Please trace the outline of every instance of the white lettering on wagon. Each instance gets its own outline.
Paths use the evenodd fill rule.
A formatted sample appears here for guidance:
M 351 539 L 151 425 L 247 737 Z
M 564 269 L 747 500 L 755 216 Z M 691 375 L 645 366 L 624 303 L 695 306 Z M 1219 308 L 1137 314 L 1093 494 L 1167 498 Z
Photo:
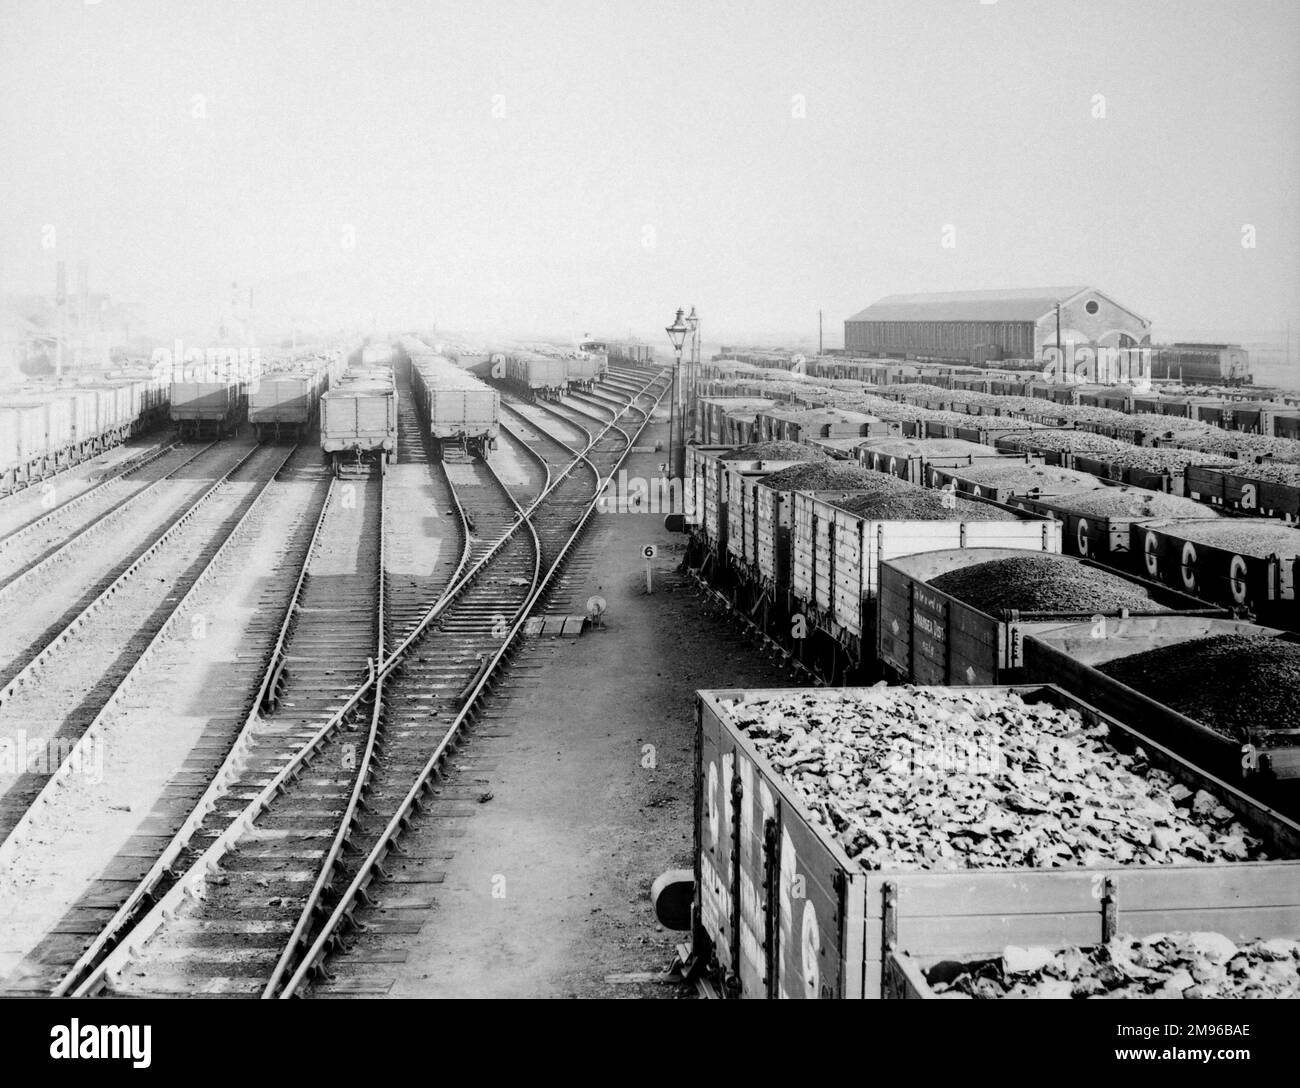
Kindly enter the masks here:
M 1230 591 L 1234 602 L 1241 604 L 1246 601 L 1248 593 L 1248 586 L 1246 581 L 1247 565 L 1242 555 L 1234 555 L 1230 561 L 1229 568 Z

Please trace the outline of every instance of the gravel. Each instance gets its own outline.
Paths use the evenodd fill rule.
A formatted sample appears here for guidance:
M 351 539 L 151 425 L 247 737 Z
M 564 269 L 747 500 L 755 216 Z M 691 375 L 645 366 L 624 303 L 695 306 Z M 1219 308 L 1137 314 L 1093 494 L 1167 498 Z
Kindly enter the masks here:
M 1300 688 L 1300 645 L 1268 635 L 1218 635 L 1162 647 L 1098 665 L 1100 671 L 1232 739 L 1245 741 L 1251 727 L 1284 730 L 1300 729 L 1300 702 L 1295 697 Z
M 1239 945 L 1218 932 L 1156 933 L 1139 939 L 1122 935 L 1101 946 L 1062 949 L 1006 947 L 1001 959 L 981 962 L 946 983 L 934 984 L 933 991 L 944 996 L 983 999 L 1012 998 L 1295 998 L 1300 997 L 1300 942 L 1287 936 L 1253 940 Z
M 839 461 L 824 460 L 812 463 L 793 465 L 775 472 L 763 478 L 764 485 L 780 490 L 815 490 L 832 489 L 875 490 L 913 487 L 895 476 Z
M 1300 530 L 1267 519 L 1241 518 L 1226 518 L 1219 521 L 1180 521 L 1175 523 L 1149 526 L 1169 535 L 1218 548 L 1244 556 L 1263 558 L 1276 554 L 1283 559 L 1300 558 Z
M 1071 513 L 1094 517 L 1121 518 L 1129 517 L 1136 518 L 1165 517 L 1176 518 L 1212 518 L 1220 516 L 1214 508 L 1193 500 L 1143 488 L 1103 486 L 1095 491 L 1071 496 L 1059 504 Z
M 1170 610 L 1154 602 L 1146 591 L 1120 576 L 1088 566 L 1076 559 L 1052 554 L 1026 553 L 1025 555 L 991 560 L 946 572 L 930 580 L 931 586 L 986 613 L 997 614 L 1005 610 L 1072 614 L 1115 613 L 1125 609 L 1135 612 L 1166 612 Z
M 756 443 L 736 448 L 720 455 L 719 459 L 724 461 L 757 459 L 805 461 L 809 462 L 827 460 L 827 455 L 821 451 L 800 443 L 784 441 L 771 441 Z
M 1019 520 L 1014 513 L 988 504 L 971 501 L 933 490 L 917 487 L 915 491 L 890 489 L 871 493 L 851 495 L 833 504 L 855 515 L 873 520 L 915 520 L 1012 521 Z
M 1211 793 L 1192 791 L 1161 770 L 1149 768 L 1140 749 L 1129 756 L 1108 744 L 1105 725 L 1088 726 L 1076 712 L 1025 701 L 1012 691 L 951 688 L 880 687 L 866 689 L 787 692 L 741 702 L 724 699 L 722 707 L 822 825 L 863 869 L 934 870 L 1086 867 L 1256 860 L 1266 858 L 1260 842 Z

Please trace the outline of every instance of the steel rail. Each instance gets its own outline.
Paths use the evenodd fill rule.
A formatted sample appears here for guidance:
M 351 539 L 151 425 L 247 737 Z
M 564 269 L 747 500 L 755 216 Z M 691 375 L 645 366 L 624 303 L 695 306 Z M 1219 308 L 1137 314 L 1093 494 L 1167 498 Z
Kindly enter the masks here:
M 296 996 L 308 976 L 323 968 L 323 959 L 338 940 L 338 929 L 345 917 L 350 919 L 357 901 L 377 876 L 383 876 L 382 864 L 401 831 L 409 822 L 411 812 L 419 807 L 420 798 L 432 781 L 451 745 L 469 718 L 503 660 L 514 645 L 532 609 L 564 563 L 589 521 L 600 499 L 602 477 L 598 470 L 596 491 L 559 553 L 518 613 L 515 621 L 492 658 L 486 663 L 481 675 L 398 808 L 345 891 L 294 974 L 279 994 L 282 999 Z M 634 439 L 620 430 L 627 442 L 616 466 L 630 453 Z M 601 435 L 614 427 L 612 421 L 602 430 Z M 636 435 L 649 423 L 648 415 Z M 597 439 L 593 439 L 584 453 L 589 452 Z
M 153 895 L 203 822 L 238 777 L 239 767 L 252 745 L 253 732 L 284 658 L 285 648 L 306 580 L 307 571 L 320 539 L 321 531 L 340 482 L 332 478 L 315 525 L 294 588 L 286 605 L 277 638 L 250 709 L 231 747 L 207 788 L 146 874 L 52 991 L 52 996 L 64 996 L 120 935 L 145 898 Z
M 0 549 L 4 548 L 16 537 L 38 528 L 47 521 L 80 505 L 109 484 L 122 479 L 145 467 L 179 445 L 179 441 L 174 440 L 139 458 L 124 459 L 118 466 L 112 466 L 119 471 L 112 472 L 83 492 L 0 537 Z M 199 450 L 196 456 L 205 451 Z M 16 495 L 19 491 L 9 493 Z
M 120 941 L 72 991 L 72 996 L 85 996 L 102 988 L 110 975 L 119 970 L 180 906 L 186 897 L 202 898 L 207 877 L 218 875 L 218 862 L 249 829 L 302 766 L 314 756 L 377 684 L 389 675 L 419 637 L 446 611 L 463 589 L 489 565 L 537 507 L 554 491 L 579 462 L 574 461 L 558 477 L 554 477 L 528 508 L 456 584 L 448 588 L 401 643 L 351 695 L 229 824 Z M 72 971 L 56 991 L 66 995 L 74 981 Z M 644 386 L 646 390 L 663 378 L 662 374 Z
M 215 569 L 218 562 L 239 538 L 250 517 L 294 452 L 295 446 L 267 477 L 258 493 L 222 541 L 158 630 L 60 763 L 59 767 L 50 774 L 41 790 L 0 843 L 0 871 L 6 871 L 11 867 L 20 834 L 28 829 L 39 809 L 60 786 L 60 780 L 74 766 L 79 766 L 84 748 L 100 731 L 138 673 L 161 645 L 186 607 L 201 589 Z
M 300 913 L 298 920 L 273 971 L 267 987 L 273 986 L 287 968 L 293 954 L 303 941 L 323 891 L 333 883 L 335 866 L 340 858 L 352 829 L 365 788 L 369 784 L 374 765 L 373 759 L 382 717 L 383 699 L 383 684 L 382 680 L 376 682 L 365 747 L 348 801 L 330 846 L 321 864 L 317 877 Z M 379 481 L 380 491 L 378 567 L 376 614 L 376 651 L 373 663 L 381 662 L 384 656 L 386 607 L 385 584 L 386 554 L 385 513 L 385 489 L 386 473 L 381 473 Z
M 366 746 L 354 786 L 331 845 L 292 932 L 263 990 L 262 997 L 271 997 L 279 987 L 283 978 L 307 942 L 309 927 L 320 913 L 325 894 L 334 882 L 337 865 L 350 841 L 366 789 L 373 782 L 374 756 L 383 722 L 385 706 L 383 687 L 386 677 L 376 679 Z M 459 565 L 444 596 L 461 592 L 458 576 L 471 555 L 469 524 L 462 498 L 442 460 L 438 463 L 461 519 L 463 546 Z M 519 517 L 523 511 L 505 483 L 488 462 L 484 461 L 484 466 L 496 482 L 502 494 Z M 380 611 L 381 634 L 376 663 L 384 659 L 383 602 Z M 534 532 L 534 580 L 540 563 L 540 544 Z M 381 526 L 381 573 L 385 567 L 382 556 L 385 547 Z M 550 477 L 549 468 L 543 460 L 544 484 Z M 428 438 L 420 432 L 427 451 Z
M 150 545 L 103 591 L 83 609 L 31 659 L 23 667 L 0 691 L 0 707 L 23 685 L 48 657 L 94 612 L 104 605 L 140 568 L 150 558 L 165 546 L 175 534 L 211 500 L 233 474 L 247 462 L 261 447 L 254 446 L 218 479 L 197 499 Z
M 267 787 L 236 816 L 214 843 L 179 876 L 168 871 L 237 774 L 237 765 L 249 745 L 247 741 L 258 718 L 258 707 L 265 703 L 272 677 L 278 673 L 277 658 L 283 658 L 293 615 L 305 583 L 306 573 L 338 481 L 332 481 L 327 504 L 322 510 L 290 604 L 260 690 L 240 735 L 243 750 L 233 750 L 197 806 L 120 910 L 55 989 L 55 995 L 65 995 L 75 987 L 79 996 L 100 986 L 112 967 L 130 958 L 125 953 L 101 964 L 97 962 L 115 941 L 130 940 L 133 948 L 156 931 L 161 920 L 153 910 L 128 927 L 146 897 L 152 895 L 169 875 L 175 881 L 163 896 L 174 911 L 186 895 L 201 895 L 205 875 L 214 868 L 218 859 L 232 848 L 243 828 L 250 827 L 270 803 L 350 717 L 352 711 L 375 681 L 375 672 L 325 724 L 295 753 Z M 460 583 L 470 577 L 464 571 L 472 553 L 463 500 L 441 466 L 457 512 L 462 532 L 462 550 L 456 571 L 442 597 L 430 607 L 441 612 L 440 606 L 456 592 Z M 545 481 L 550 479 L 549 466 L 539 457 Z
M 213 443 L 196 452 L 166 475 L 149 484 L 117 505 L 110 508 L 68 537 L 56 548 L 0 582 L 0 597 L 24 579 L 53 564 L 70 553 L 81 540 L 96 529 L 103 527 L 104 522 L 127 511 L 146 495 L 167 481 L 176 473 L 213 447 Z M 102 484 L 47 515 L 10 534 L 0 541 L 0 548 L 17 536 L 33 531 L 50 517 L 98 491 Z M 122 477 L 115 477 L 104 484 L 112 482 Z

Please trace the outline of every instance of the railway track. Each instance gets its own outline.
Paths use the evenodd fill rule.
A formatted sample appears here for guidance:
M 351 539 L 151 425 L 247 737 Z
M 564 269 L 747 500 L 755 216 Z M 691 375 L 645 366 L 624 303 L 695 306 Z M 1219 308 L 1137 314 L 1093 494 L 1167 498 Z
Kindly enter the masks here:
M 270 668 L 278 659 L 284 629 L 292 613 L 293 591 L 305 568 L 330 489 L 330 477 L 315 448 L 299 447 L 175 609 L 155 640 L 154 652 L 143 654 L 100 717 L 98 776 L 89 782 L 79 775 L 71 752 L 57 791 L 47 786 L 22 818 L 31 826 L 28 836 L 19 827 L 0 850 L 0 904 L 8 901 L 11 970 L 0 969 L 0 993 L 48 993 L 85 952 L 87 943 L 128 903 L 132 889 L 155 887 L 175 858 L 171 855 L 154 865 L 186 818 L 215 804 L 220 794 L 214 783 L 231 783 L 231 763 L 250 747 Z M 90 845 L 98 858 L 112 858 L 93 880 L 77 879 L 74 865 L 63 878 L 48 871 L 48 851 L 72 840 Z M 138 809 L 141 797 L 155 797 L 141 816 L 105 818 L 105 805 L 118 795 Z M 194 640 L 195 621 L 217 627 Z M 155 794 L 140 782 L 156 769 Z M 156 755 L 147 768 L 136 763 L 144 750 Z
M 97 538 L 122 525 L 127 516 L 148 503 L 169 478 L 209 450 L 211 445 L 199 448 L 171 446 L 159 451 L 127 472 L 115 475 L 19 528 L 0 538 L 0 594 L 29 575 L 87 550 Z M 127 478 L 152 465 L 147 479 L 135 480 Z
M 551 458 L 560 466 L 557 482 L 528 512 L 544 562 L 526 600 L 516 613 L 513 623 L 469 689 L 462 694 L 460 707 L 366 858 L 356 868 L 356 874 L 294 972 L 277 992 L 281 998 L 302 995 L 313 980 L 325 975 L 325 957 L 344 949 L 347 931 L 358 931 L 357 912 L 371 909 L 375 902 L 370 893 L 374 880 L 387 876 L 384 866 L 390 852 L 398 848 L 396 840 L 421 810 L 425 795 L 441 777 L 446 759 L 455 751 L 461 732 L 473 723 L 497 680 L 527 616 L 551 589 L 582 534 L 593 511 L 606 474 L 615 469 L 634 439 L 611 421 L 594 432 L 584 450 L 576 450 L 548 434 L 543 439 L 552 446 Z M 637 434 L 649 417 L 648 410 L 635 409 L 643 418 Z M 276 996 L 275 987 L 269 987 L 265 996 Z M 528 416 L 515 412 L 520 419 L 532 423 Z
M 10 522 L 10 517 L 21 509 L 25 499 L 30 499 L 33 492 L 39 490 L 46 493 L 40 485 L 75 487 L 83 483 L 92 488 L 98 481 L 93 478 L 101 472 L 111 477 L 129 471 L 142 454 L 132 454 L 132 444 L 138 436 L 91 455 L 63 465 L 41 476 L 20 482 L 15 486 L 0 490 L 0 526 Z M 145 461 L 157 454 L 158 450 L 149 450 L 142 453 Z M 162 439 L 162 449 L 174 443 L 173 438 Z M 100 461 L 102 467 L 96 470 L 95 461 Z M 85 475 L 77 480 L 78 470 Z
M 172 849 L 167 864 L 182 876 L 160 895 L 156 882 L 150 894 L 137 896 L 135 913 L 121 912 L 111 937 L 95 941 L 54 992 L 275 993 L 295 965 L 302 969 L 309 938 L 327 939 L 338 923 L 319 925 L 332 902 L 350 903 L 356 899 L 342 884 L 373 879 L 374 867 L 351 860 L 385 855 L 414 780 L 451 735 L 502 652 L 536 594 L 545 537 L 555 539 L 572 516 L 571 495 L 596 493 L 599 476 L 590 462 L 578 461 L 556 480 L 545 469 L 536 474 L 549 482 L 548 524 L 540 535 L 489 465 L 450 456 L 443 467 L 470 530 L 464 551 L 468 571 L 412 626 L 409 612 L 395 612 L 390 595 L 380 638 L 396 639 L 404 628 L 412 628 L 397 646 L 376 643 L 376 659 L 383 663 L 241 809 L 198 857 L 188 858 Z M 612 449 L 626 448 L 627 436 L 605 436 Z M 527 460 L 527 447 L 517 443 L 511 453 Z M 336 773 L 355 761 L 355 775 Z M 146 901 L 157 901 L 158 909 L 142 911 Z M 312 808 L 328 797 L 332 809 Z
M 103 493 L 170 452 L 178 443 L 169 440 L 131 454 L 128 447 L 119 447 L 110 453 L 125 454 L 95 470 L 92 460 L 67 468 L 68 480 L 52 477 L 42 482 L 39 500 L 27 487 L 0 497 L 0 556 L 12 544 L 30 531 L 69 516 L 82 506 L 95 504 Z M 69 496 L 61 502 L 56 501 L 60 490 Z M 83 470 L 75 480 L 70 476 L 78 469 Z
M 518 508 L 487 465 L 454 456 L 445 465 L 467 519 L 484 534 L 469 534 L 466 560 L 486 573 L 461 579 L 440 604 L 438 628 L 398 679 L 377 678 L 283 767 L 197 859 L 184 858 L 195 878 L 177 884 L 167 896 L 180 902 L 186 889 L 203 894 L 181 905 L 174 919 L 146 918 L 143 925 L 153 939 L 115 973 L 111 992 L 122 994 L 256 994 L 277 983 L 312 930 L 314 920 L 335 884 L 350 877 L 345 850 L 365 850 L 376 831 L 372 813 L 385 811 L 394 792 L 403 792 L 426 755 L 428 723 L 443 702 L 453 701 L 481 667 L 475 651 L 499 636 L 493 633 L 532 585 L 537 556 L 529 534 L 519 532 L 493 542 L 496 527 L 520 521 Z M 389 629 L 402 626 L 400 609 L 395 616 L 381 583 L 371 600 L 378 603 L 372 663 L 384 657 Z M 377 542 L 384 537 L 378 524 L 369 533 Z M 374 478 L 376 489 L 388 486 L 384 479 Z
M 290 456 L 282 449 L 253 447 L 212 484 L 66 626 L 20 667 L 0 692 L 0 735 L 30 752 L 33 745 L 71 755 L 70 749 L 99 726 L 144 658 L 156 649 L 172 619 Z M 0 773 L 0 786 L 6 790 L 0 804 L 0 841 L 7 840 L 26 818 L 40 795 L 55 781 L 64 760 L 44 759 L 36 770 L 15 767 Z
M 255 447 L 246 443 L 206 446 L 195 455 L 178 454 L 179 462 L 168 460 L 155 467 L 157 477 L 142 492 L 90 526 L 86 532 L 11 576 L 0 591 L 0 608 L 22 613 L 23 623 L 0 627 L 0 707 L 39 662 L 44 660 L 88 616 L 100 611 L 147 558 L 162 549 L 164 542 L 182 531 L 197 509 L 213 499 L 219 488 L 253 455 Z

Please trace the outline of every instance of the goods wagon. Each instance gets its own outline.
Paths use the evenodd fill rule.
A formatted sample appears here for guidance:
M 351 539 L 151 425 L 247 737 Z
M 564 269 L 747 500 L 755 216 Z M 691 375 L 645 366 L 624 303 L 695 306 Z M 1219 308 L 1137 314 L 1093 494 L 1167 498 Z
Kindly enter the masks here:
M 1300 827 L 1147 738 L 1142 732 L 1053 685 L 1014 687 L 727 690 L 696 693 L 695 883 L 690 964 L 705 970 L 723 995 L 753 998 L 870 998 L 901 995 L 896 959 L 908 956 L 921 978 L 940 961 L 1000 955 L 1006 946 L 1091 945 L 1116 933 L 1217 932 L 1234 941 L 1300 933 Z M 1101 841 L 1065 801 L 1065 784 L 1043 771 L 1036 758 L 1043 746 L 1067 748 L 1078 791 L 1095 767 L 1167 812 L 1171 831 L 1141 857 L 1119 834 Z M 917 802 L 930 796 L 954 811 L 970 804 L 968 797 L 1014 804 L 1008 778 L 984 769 L 995 758 L 1015 767 L 1044 796 L 1008 822 L 1024 839 L 963 837 L 937 832 Z M 1199 796 L 1217 831 L 1204 864 L 1187 863 L 1172 847 L 1197 826 L 1184 809 Z M 885 835 L 878 820 L 859 811 L 853 793 L 858 781 L 871 781 L 873 797 L 895 812 Z M 1123 825 L 1132 818 L 1126 810 L 1107 807 L 1106 816 Z M 1241 850 L 1237 825 L 1262 845 Z M 985 734 L 997 735 L 996 751 L 989 751 Z M 988 856 L 975 853 L 981 841 L 993 848 Z M 824 758 L 812 765 L 806 744 Z
M 882 436 L 899 433 L 899 426 L 863 413 L 833 409 L 815 409 L 800 411 L 765 409 L 756 413 L 758 441 L 777 441 L 806 442 L 816 437 L 829 438 Z
M 1008 683 L 1050 679 L 1025 668 L 1022 643 L 1028 635 L 1089 620 L 1102 630 L 1111 617 L 1177 612 L 1191 615 L 1230 618 L 1229 611 L 1135 575 L 1117 573 L 1090 561 L 1066 556 L 1026 556 L 1024 551 L 997 547 L 972 547 L 887 557 L 880 562 L 878 620 L 874 633 L 877 654 L 884 667 L 905 682 L 952 685 Z
M 179 436 L 184 439 L 220 438 L 237 433 L 245 410 L 245 397 L 239 383 L 232 381 L 172 381 L 170 397 L 170 419 L 175 424 Z
M 622 342 L 609 343 L 609 357 L 610 361 L 619 365 L 629 365 L 642 366 L 654 364 L 656 358 L 655 350 L 651 345 Z
M 985 445 L 993 446 L 1000 437 L 1039 429 L 1042 425 L 1026 420 L 1018 420 L 1008 417 L 996 417 L 996 421 L 987 417 L 971 417 L 970 422 L 955 422 L 928 420 L 918 422 L 909 427 L 904 423 L 903 434 L 908 437 L 947 439 L 959 439 Z
M 592 391 L 596 383 L 607 378 L 609 365 L 607 345 L 599 341 L 585 341 L 579 347 L 578 351 L 568 358 L 569 370 L 568 375 L 571 383 L 583 391 L 588 392 Z
M 303 441 L 316 422 L 320 398 L 327 385 L 327 373 L 324 369 L 298 374 L 273 373 L 262 377 L 250 385 L 248 396 L 248 415 L 258 441 L 270 440 L 277 441 L 283 436 L 291 437 L 296 441 Z
M 865 467 L 891 474 L 912 483 L 937 487 L 938 478 L 934 470 L 943 467 L 967 466 L 985 461 L 997 462 L 1008 455 L 990 446 L 958 439 L 919 439 L 890 438 L 865 440 L 857 448 L 857 461 Z M 1019 462 L 1024 455 L 1012 455 Z
M 874 506 L 879 493 L 844 491 L 797 491 L 793 493 L 790 538 L 789 592 L 796 612 L 805 618 L 810 628 L 824 633 L 844 650 L 848 661 L 827 666 L 832 675 L 840 669 L 874 669 L 880 565 L 890 559 L 943 549 L 993 547 L 1021 550 L 1060 552 L 1060 526 L 1054 521 L 983 501 L 965 501 L 946 519 L 910 519 L 906 511 L 915 499 L 932 499 L 934 494 L 902 485 L 887 505 L 903 509 L 882 517 L 861 512 Z M 982 520 L 998 513 L 1008 515 L 1006 520 Z
M 411 358 L 413 393 L 418 413 L 432 440 L 437 457 L 449 446 L 461 448 L 481 458 L 496 446 L 499 431 L 499 393 L 443 357 L 432 354 L 412 354 Z
M 321 447 L 330 457 L 336 476 L 341 476 L 348 470 L 359 473 L 367 461 L 378 464 L 380 472 L 395 459 L 397 434 L 397 392 L 391 377 L 357 377 L 349 370 L 340 383 L 321 398 Z
M 1130 561 L 1131 528 L 1134 524 L 1178 518 L 1206 519 L 1216 515 L 1211 509 L 1191 500 L 1141 488 L 1119 486 L 1055 496 L 1016 496 L 1009 500 L 1011 504 L 1059 520 L 1063 526 L 1063 550 L 1068 554 L 1099 561 L 1138 573 L 1146 568 Z
M 7 397 L 0 410 L 0 482 L 7 491 L 41 478 L 51 470 L 47 458 L 50 453 L 48 420 L 49 408 L 46 402 L 38 398 Z
M 1295 440 L 1300 440 L 1300 413 L 1279 413 L 1274 417 L 1272 432 L 1275 436 Z
M 1231 403 L 1225 406 L 1225 417 L 1222 425 L 1231 429 L 1247 433 L 1268 436 L 1276 434 L 1275 426 L 1277 418 L 1283 413 L 1284 406 L 1276 402 L 1243 401 Z
M 732 477 L 743 477 L 745 489 L 752 488 L 758 479 L 802 461 L 785 458 L 750 458 L 733 456 L 737 448 L 729 446 L 688 446 L 686 472 L 690 481 L 703 543 L 707 550 L 716 550 L 721 556 L 729 553 L 728 535 L 730 527 L 742 517 L 739 510 L 733 514 L 729 509 L 729 499 L 733 491 Z M 810 450 L 807 460 L 815 456 Z
M 1235 782 L 1294 819 L 1300 814 L 1300 735 L 1297 731 L 1292 670 L 1300 657 L 1300 636 L 1234 619 L 1181 615 L 1114 618 L 1101 625 L 1091 622 L 1026 634 L 1023 650 L 1026 675 L 1036 679 L 1051 676 L 1053 682 L 1078 694 L 1102 711 L 1130 721 L 1141 721 L 1145 734 L 1221 778 Z
M 693 502 L 687 504 L 689 511 L 687 523 L 698 528 L 698 537 L 706 551 L 725 551 L 726 519 L 726 484 L 721 456 L 734 448 L 729 446 L 687 446 L 686 451 L 686 474 Z
M 563 358 L 543 355 L 531 352 L 510 352 L 504 356 L 504 376 L 508 383 L 536 398 L 558 401 L 569 387 L 569 361 Z
M 807 445 L 833 459 L 859 463 L 858 451 L 865 439 L 858 437 L 846 438 L 813 438 L 806 441 Z
M 695 426 L 695 440 L 706 445 L 742 445 L 755 440 L 755 422 L 758 412 L 775 406 L 775 401 L 764 398 L 722 397 L 698 398 Z
M 1130 528 L 1130 553 L 1144 564 L 1146 576 L 1216 603 L 1245 609 L 1259 621 L 1293 629 L 1300 628 L 1296 594 L 1300 563 L 1300 530 L 1261 519 L 1186 519 L 1134 522 Z
M 1258 515 L 1293 519 L 1300 518 L 1300 465 L 1279 462 L 1256 464 L 1244 463 L 1239 467 L 1211 468 L 1189 465 L 1184 472 L 1185 490 L 1205 502 Z
M 982 459 L 969 466 L 933 466 L 927 477 L 928 486 L 952 489 L 959 494 L 1009 503 L 1015 496 L 1063 495 L 1100 489 L 1106 486 L 1097 476 L 1070 469 L 1045 466 L 1027 456 L 1023 459 L 1011 457 L 997 459 Z

